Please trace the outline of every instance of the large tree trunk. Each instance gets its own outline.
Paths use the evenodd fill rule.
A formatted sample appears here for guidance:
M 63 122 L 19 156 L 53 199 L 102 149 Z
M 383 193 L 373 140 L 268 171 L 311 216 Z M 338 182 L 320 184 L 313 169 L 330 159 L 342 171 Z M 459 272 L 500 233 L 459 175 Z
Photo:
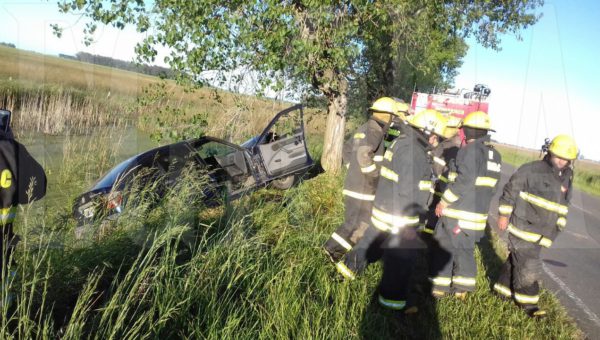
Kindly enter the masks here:
M 326 130 L 324 140 L 323 153 L 321 159 L 321 167 L 327 172 L 334 175 L 339 173 L 341 167 L 342 157 L 342 149 L 344 140 L 345 124 L 345 115 L 347 111 L 347 92 L 345 91 L 337 92 L 337 91 L 328 95 L 328 114 Z

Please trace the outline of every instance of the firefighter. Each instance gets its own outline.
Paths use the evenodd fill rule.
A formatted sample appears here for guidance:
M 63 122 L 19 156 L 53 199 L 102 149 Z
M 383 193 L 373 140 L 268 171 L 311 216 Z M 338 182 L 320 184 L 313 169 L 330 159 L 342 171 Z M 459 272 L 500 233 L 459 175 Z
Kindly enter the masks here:
M 464 134 L 465 144 L 458 152 L 450 173 L 456 172 L 456 177 L 451 180 L 444 192 L 435 212 L 439 219 L 435 228 L 434 237 L 438 244 L 438 248 L 433 250 L 430 273 L 433 286 L 431 294 L 435 297 L 442 297 L 449 293 L 454 292 L 455 296 L 461 299 L 466 298 L 467 292 L 475 291 L 477 267 L 474 256 L 475 243 L 479 241 L 484 234 L 490 202 L 495 192 L 500 175 L 501 161 L 501 156 L 490 143 L 490 137 L 487 132 L 491 130 L 489 117 L 485 112 L 478 111 L 470 113 L 466 116 L 462 125 Z
M 338 271 L 346 278 L 352 279 L 366 267 L 366 253 L 372 243 L 381 233 L 387 236 L 383 246 L 384 271 L 379 287 L 379 303 L 384 307 L 409 313 L 417 311 L 415 306 L 407 307 L 408 291 L 415 259 L 424 245 L 417 236 L 417 230 L 423 220 L 432 187 L 431 176 L 431 161 L 428 151 L 437 144 L 446 124 L 445 118 L 435 110 L 425 110 L 413 116 L 409 121 L 409 126 L 402 135 L 396 139 L 385 153 L 380 172 L 380 177 L 372 210 L 371 225 L 356 247 L 348 253 L 344 261 L 337 264 Z
M 462 143 L 462 139 L 458 132 L 462 122 L 461 118 L 450 116 L 448 119 L 446 128 L 444 131 L 444 139 L 437 147 L 432 150 L 432 166 L 433 174 L 436 180 L 434 187 L 434 193 L 429 209 L 426 225 L 422 231 L 426 234 L 433 234 L 438 219 L 435 213 L 435 208 L 439 202 L 444 191 L 449 181 L 448 177 L 455 177 L 449 175 L 450 164 L 454 161 Z
M 1 205 L 0 220 L 2 229 L 0 246 L 1 250 L 2 270 L 4 274 L 17 241 L 13 228 L 13 223 L 16 217 L 17 205 L 30 203 L 43 197 L 46 191 L 46 177 L 42 166 L 32 157 L 24 146 L 15 140 L 10 128 L 10 110 L 0 110 L 0 201 Z
M 498 281 L 493 288 L 501 296 L 513 299 L 530 317 L 544 317 L 547 313 L 538 307 L 539 293 L 538 281 L 541 273 L 540 250 L 544 247 L 550 247 L 558 234 L 565 228 L 569 202 L 572 192 L 573 171 L 571 165 L 578 155 L 578 149 L 573 139 L 566 135 L 557 135 L 547 147 L 544 159 L 525 164 L 516 171 L 505 186 L 499 204 L 498 229 L 503 230 L 508 229 L 508 245 L 510 253 L 503 267 Z
M 343 190 L 345 210 L 344 222 L 331 236 L 324 246 L 325 251 L 333 263 L 337 263 L 345 253 L 349 251 L 362 235 L 368 226 L 374 194 L 379 176 L 379 164 L 383 158 L 384 150 L 384 140 L 393 116 L 401 117 L 397 107 L 398 102 L 388 97 L 383 97 L 376 100 L 369 109 L 371 116 L 367 122 L 358 128 L 351 138 L 344 144 L 344 160 L 348 168 Z

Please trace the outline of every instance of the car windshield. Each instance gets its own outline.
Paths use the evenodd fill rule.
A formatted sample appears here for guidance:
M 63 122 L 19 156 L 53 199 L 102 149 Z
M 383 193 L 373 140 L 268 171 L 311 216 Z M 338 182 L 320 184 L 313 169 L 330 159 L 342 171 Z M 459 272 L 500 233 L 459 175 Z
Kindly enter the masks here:
M 112 187 L 117 178 L 136 158 L 136 155 L 124 161 L 111 170 L 101 179 L 96 183 L 92 189 L 92 191 L 94 190 Z

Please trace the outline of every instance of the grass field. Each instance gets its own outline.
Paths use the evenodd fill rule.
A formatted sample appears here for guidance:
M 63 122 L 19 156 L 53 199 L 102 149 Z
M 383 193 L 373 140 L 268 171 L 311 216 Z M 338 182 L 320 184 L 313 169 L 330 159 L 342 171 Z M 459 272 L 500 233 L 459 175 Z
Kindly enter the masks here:
M 584 337 L 551 293 L 543 291 L 541 305 L 549 310 L 549 318 L 538 322 L 531 320 L 512 303 L 503 301 L 490 293 L 490 287 L 507 252 L 493 234 L 485 239 L 477 250 L 479 268 L 477 292 L 463 302 L 447 299 L 435 301 L 428 298 L 423 260 L 418 262 L 421 313 L 407 319 L 379 307 L 372 297 L 381 273 L 381 265 L 373 265 L 356 281 L 343 283 L 320 251 L 321 246 L 343 219 L 342 178 L 319 175 L 286 192 L 263 189 L 228 206 L 207 209 L 199 201 L 203 179 L 191 176 L 184 181 L 153 209 L 142 203 L 138 208 L 129 210 L 109 229 L 98 228 L 83 240 L 75 240 L 70 209 L 73 198 L 116 162 L 119 133 L 129 121 L 150 132 L 161 128 L 144 117 L 175 113 L 183 115 L 207 114 L 206 133 L 236 141 L 260 131 L 278 109 L 290 105 L 209 89 L 189 94 L 171 84 L 167 86 L 167 96 L 151 94 L 140 108 L 139 99 L 152 81 L 144 76 L 0 47 L 0 55 L 17 54 L 1 59 L 0 76 L 35 99 L 35 85 L 78 93 L 100 108 L 113 105 L 127 115 L 123 126 L 117 119 L 105 122 L 112 130 L 100 129 L 97 136 L 86 141 L 66 134 L 60 157 L 48 171 L 50 193 L 42 202 L 20 208 L 17 229 L 22 238 L 16 254 L 16 264 L 3 274 L 8 287 L 1 292 L 0 338 L 133 339 L 148 338 L 286 338 L 426 338 L 571 339 Z M 306 118 L 310 151 L 314 159 L 320 158 L 324 118 L 315 110 L 309 110 Z M 85 118 L 83 126 L 95 126 L 97 121 Z M 18 273 L 13 281 L 5 278 L 12 269 Z M 16 107 L 15 114 L 27 117 L 28 113 Z M 83 81 L 76 72 L 92 74 Z M 163 128 L 178 128 L 172 121 Z M 60 70 L 36 69 L 39 65 Z M 54 113 L 48 113 L 43 119 L 52 119 Z M 6 304 L 10 291 L 13 301 Z M 129 105 L 135 105 L 136 110 L 128 111 Z M 174 109 L 160 111 L 166 106 Z
M 577 160 L 575 163 L 574 187 L 592 195 L 600 196 L 600 164 L 595 162 L 584 160 Z M 504 161 L 516 167 L 517 167 L 527 162 L 540 159 L 540 152 L 535 150 L 520 148 L 503 144 L 495 144 L 501 153 Z

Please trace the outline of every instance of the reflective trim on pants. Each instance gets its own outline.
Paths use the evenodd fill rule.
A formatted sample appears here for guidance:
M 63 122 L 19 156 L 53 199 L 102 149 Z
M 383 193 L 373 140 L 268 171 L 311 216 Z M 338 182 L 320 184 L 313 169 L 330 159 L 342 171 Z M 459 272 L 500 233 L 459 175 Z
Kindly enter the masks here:
M 368 194 L 364 194 L 344 189 L 342 193 L 342 194 L 359 200 L 368 201 L 373 201 L 375 197 L 375 195 Z
M 514 297 L 516 301 L 517 302 L 521 304 L 532 304 L 534 305 L 538 303 L 539 299 L 539 295 L 532 295 L 534 296 L 517 293 L 515 291 Z
M 348 251 L 352 249 L 352 245 L 348 242 L 342 237 L 336 233 L 334 232 L 331 236 L 334 240 Z
M 339 273 L 347 279 L 352 280 L 354 280 L 356 277 L 354 273 L 342 262 L 338 262 L 336 265 L 336 268 Z
M 540 234 L 529 232 L 516 228 L 513 224 L 509 224 L 508 229 L 509 233 L 520 239 L 543 246 L 549 248 L 552 244 L 552 240 L 549 239 Z
M 500 294 L 506 297 L 512 297 L 512 293 L 511 289 L 499 283 L 495 283 L 493 287 L 494 290 Z
M 395 310 L 399 310 L 403 309 L 406 305 L 406 301 L 400 300 L 394 300 L 386 299 L 379 295 L 378 300 L 381 305 L 387 308 Z

